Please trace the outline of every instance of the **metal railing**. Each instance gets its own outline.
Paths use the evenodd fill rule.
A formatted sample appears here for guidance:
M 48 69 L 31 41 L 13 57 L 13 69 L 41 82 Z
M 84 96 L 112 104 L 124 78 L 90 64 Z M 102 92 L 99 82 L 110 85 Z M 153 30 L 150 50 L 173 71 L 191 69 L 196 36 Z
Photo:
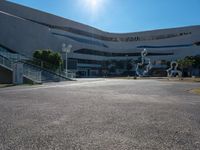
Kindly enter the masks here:
M 63 72 L 61 72 L 62 75 L 68 78 L 72 78 L 70 79 L 76 78 L 76 73 L 72 71 L 67 70 L 69 71 L 65 72 L 67 71 Z
M 39 70 L 37 70 L 31 67 L 26 65 L 27 64 L 23 64 L 23 76 L 37 83 L 41 83 L 42 82 L 41 77 L 41 71 Z M 11 60 L 1 55 L 0 56 L 0 65 L 12 71 L 13 71 L 13 67 L 14 63 L 18 63 L 16 62 Z
M 7 68 L 8 69 L 12 70 L 13 64 L 10 60 L 0 55 L 0 63 L 2 66 Z
M 27 60 L 27 58 L 21 55 L 9 52 L 3 51 L 0 50 L 0 55 L 13 61 L 23 60 Z
M 43 64 L 48 64 L 48 63 L 37 59 L 31 58 L 29 58 L 20 54 L 14 53 L 12 53 L 1 47 L 0 48 L 0 57 L 1 55 L 0 63 L 5 66 L 9 69 L 12 70 L 12 64 L 16 62 L 21 62 L 23 63 L 24 75 L 25 76 L 32 80 L 39 82 L 58 81 L 71 80 L 71 79 L 76 77 L 76 75 L 74 72 L 68 71 L 67 75 L 65 72 L 58 70 L 60 71 L 54 71 L 43 67 Z
M 37 82 L 41 83 L 42 81 L 42 73 L 41 75 L 42 71 L 34 68 L 25 64 L 23 64 L 23 72 L 24 76 L 36 82 Z

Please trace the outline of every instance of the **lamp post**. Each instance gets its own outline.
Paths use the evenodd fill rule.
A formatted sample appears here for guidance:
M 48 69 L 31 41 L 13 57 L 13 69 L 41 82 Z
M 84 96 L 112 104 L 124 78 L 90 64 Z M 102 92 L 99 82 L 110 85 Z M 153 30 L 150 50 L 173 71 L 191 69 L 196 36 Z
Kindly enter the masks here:
M 66 44 L 64 42 L 62 45 L 62 52 L 65 53 L 65 65 L 66 71 L 65 69 L 66 73 L 67 78 L 68 76 L 68 53 L 70 53 L 72 48 L 72 45 L 69 44 L 66 48 Z
M 128 64 L 128 55 L 125 55 L 126 59 L 126 71 L 128 71 L 128 66 L 127 68 Z

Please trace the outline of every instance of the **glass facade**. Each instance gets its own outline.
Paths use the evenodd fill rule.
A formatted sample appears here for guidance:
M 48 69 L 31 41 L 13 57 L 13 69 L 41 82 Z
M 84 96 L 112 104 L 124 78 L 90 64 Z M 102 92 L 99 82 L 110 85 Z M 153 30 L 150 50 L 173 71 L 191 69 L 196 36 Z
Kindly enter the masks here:
M 141 56 L 141 53 L 140 52 L 128 53 L 114 53 L 99 51 L 88 49 L 82 49 L 74 51 L 74 53 L 82 54 L 91 55 L 99 56 L 114 57 L 119 57 L 134 56 Z M 170 55 L 174 55 L 174 53 L 148 53 L 149 56 L 161 56 Z
M 177 48 L 186 47 L 190 47 L 194 45 L 192 44 L 186 44 L 182 45 L 174 45 L 160 46 L 139 46 L 136 48 Z
M 13 38 L 13 41 L 19 38 L 19 40 L 25 40 L 24 43 L 25 46 L 18 46 L 17 43 L 19 42 L 13 42 L 6 39 L 2 40 L 2 44 L 6 42 L 9 46 L 16 49 L 12 50 L 8 49 L 0 45 L 0 52 L 3 56 L 12 57 L 17 56 L 18 59 L 18 54 L 10 54 L 10 52 L 8 56 L 4 49 L 5 49 L 11 52 L 15 52 L 15 50 L 20 53 L 24 52 L 27 56 L 31 56 L 34 48 L 42 49 L 49 48 L 55 49 L 59 50 L 63 42 L 70 43 L 70 40 L 73 45 L 73 50 L 79 48 L 79 49 L 72 52 L 76 54 L 69 55 L 68 60 L 68 69 L 81 71 L 89 75 L 90 73 L 95 75 L 100 74 L 100 71 L 111 72 L 119 72 L 123 71 L 127 69 L 128 64 L 137 63 L 141 56 L 141 49 L 145 48 L 150 49 L 148 55 L 149 56 L 159 56 L 157 57 L 152 57 L 152 62 L 154 58 L 155 59 L 166 59 L 167 60 L 176 58 L 176 56 L 180 56 L 180 52 L 175 52 L 183 49 L 183 52 L 183 53 L 190 50 L 190 47 L 195 46 L 196 50 L 200 44 L 198 37 L 198 32 L 196 33 L 195 28 L 185 28 L 153 31 L 123 34 L 113 34 L 104 32 L 91 27 L 78 24 L 71 22 L 75 25 L 70 25 L 70 21 L 66 21 L 66 25 L 54 25 L 54 17 L 49 17 L 49 21 L 44 22 L 47 18 L 43 20 L 38 16 L 37 20 L 32 19 L 28 19 L 35 13 L 29 15 L 29 17 L 21 17 L 17 15 L 14 15 L 8 13 L 4 13 L 4 15 L 8 15 L 10 17 L 14 17 L 17 24 L 14 27 L 20 31 L 20 27 L 25 25 L 27 25 L 23 22 L 31 24 L 29 28 L 24 30 L 25 34 L 23 34 L 19 37 L 13 35 L 19 35 L 17 34 L 12 34 Z M 172 46 L 172 42 L 180 43 L 182 39 L 187 44 L 173 45 Z M 36 33 L 29 32 L 31 28 L 32 27 L 35 28 Z M 187 42 L 195 39 L 198 41 L 191 44 Z M 166 64 L 165 60 L 161 60 L 160 63 L 162 65 Z M 33 40 L 33 38 L 42 36 L 36 40 Z M 165 41 L 167 43 L 164 45 L 159 45 Z M 192 36 L 192 30 L 196 34 Z M 94 60 L 96 58 L 97 58 L 103 61 Z M 151 50 L 155 50 L 158 52 L 151 52 Z M 6 21 L 10 22 L 9 17 Z M 81 44 L 74 43 L 74 41 L 78 42 Z M 19 21 L 19 25 L 16 19 L 16 17 Z M 64 22 L 64 20 L 62 19 L 59 21 Z M 15 14 L 15 10 L 11 12 Z M 9 28 L 5 27 L 5 29 L 9 30 Z M 117 49 L 121 51 L 115 51 L 117 47 Z M 123 49 L 123 46 L 128 49 Z M 27 48 L 27 51 L 22 51 Z M 72 27 L 68 27 L 67 24 L 71 26 Z M 170 40 L 163 40 L 165 39 L 172 39 Z M 93 57 L 95 56 L 102 56 L 100 57 Z M 86 27 L 86 30 L 82 29 Z M 27 35 L 27 41 L 25 38 Z M 82 55 L 76 55 L 78 54 L 84 54 Z M 39 35 L 38 32 L 41 32 Z M 52 21 L 52 23 L 48 22 Z M 131 43 L 124 43 L 129 42 Z M 144 45 L 149 44 L 151 45 Z M 165 56 L 167 57 L 160 57 Z
M 200 41 L 196 42 L 195 41 L 195 45 L 200 46 Z
M 58 36 L 66 37 L 81 43 L 92 45 L 94 45 L 102 47 L 108 48 L 108 46 L 100 42 L 92 40 L 93 39 L 90 40 L 77 37 L 75 37 L 63 34 L 57 33 L 51 33 Z

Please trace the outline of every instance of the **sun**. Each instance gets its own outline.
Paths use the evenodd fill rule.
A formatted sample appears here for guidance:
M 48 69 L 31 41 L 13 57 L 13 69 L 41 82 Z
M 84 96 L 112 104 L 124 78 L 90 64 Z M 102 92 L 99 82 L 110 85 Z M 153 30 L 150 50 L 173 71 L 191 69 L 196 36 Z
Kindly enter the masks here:
M 78 4 L 79 11 L 83 12 L 83 14 L 87 14 L 90 18 L 88 19 L 92 19 L 91 18 L 93 19 L 96 18 L 101 15 L 105 12 L 105 9 L 108 4 L 108 1 L 111 1 L 109 0 L 76 0 L 76 4 Z
M 95 8 L 96 6 L 97 8 L 98 0 L 90 0 L 91 2 L 91 6 Z
M 84 0 L 85 4 L 86 7 L 94 12 L 97 11 L 99 11 L 97 10 L 101 7 L 102 3 L 102 0 Z

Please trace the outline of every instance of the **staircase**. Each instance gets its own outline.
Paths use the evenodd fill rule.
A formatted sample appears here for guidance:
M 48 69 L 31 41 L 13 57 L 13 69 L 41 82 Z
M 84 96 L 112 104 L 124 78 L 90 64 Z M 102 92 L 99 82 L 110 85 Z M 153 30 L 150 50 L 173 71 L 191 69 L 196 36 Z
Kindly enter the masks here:
M 23 64 L 23 76 L 28 79 L 34 82 L 35 83 L 42 83 L 41 76 L 41 71 L 39 70 L 37 70 L 31 67 L 26 65 L 27 64 Z M 8 59 L 8 58 L 5 57 L 0 54 L 0 65 L 5 68 L 11 71 L 13 71 L 13 67 L 14 63 L 17 63 L 13 61 Z
M 32 63 L 33 61 L 31 59 L 19 54 L 14 53 L 10 52 L 5 49 L 1 47 L 0 48 L 0 65 L 5 68 L 9 70 L 13 71 L 13 67 L 14 63 L 19 62 L 23 64 L 23 76 L 28 79 L 34 82 L 35 83 L 54 82 L 63 81 L 67 81 L 72 80 L 72 78 L 66 77 L 64 73 L 60 72 L 60 73 L 50 70 L 47 69 L 33 63 Z M 72 76 L 70 77 L 73 77 L 71 73 L 67 74 Z

